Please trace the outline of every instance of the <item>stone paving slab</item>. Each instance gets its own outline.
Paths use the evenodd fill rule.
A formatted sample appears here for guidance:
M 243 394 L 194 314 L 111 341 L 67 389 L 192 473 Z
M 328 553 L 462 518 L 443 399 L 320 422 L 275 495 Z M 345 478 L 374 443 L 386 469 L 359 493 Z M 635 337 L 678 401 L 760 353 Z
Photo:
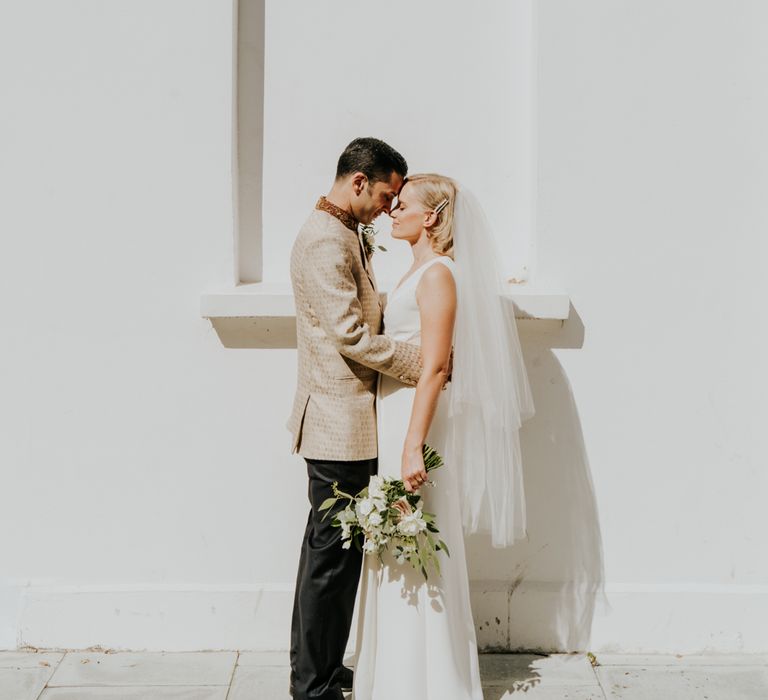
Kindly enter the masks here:
M 768 654 L 734 654 L 712 655 L 681 655 L 659 654 L 610 654 L 598 653 L 596 655 L 599 666 L 749 666 L 768 665 Z
M 42 667 L 36 668 L 29 668 L 20 667 L 16 668 L 0 668 L 0 699 L 5 700 L 37 700 L 50 677 L 53 672 L 53 668 Z
M 237 663 L 238 666 L 274 666 L 290 668 L 290 659 L 288 651 L 274 651 L 272 652 L 240 652 Z
M 590 662 L 585 654 L 538 655 L 524 654 L 482 654 L 480 658 L 481 677 L 485 685 L 492 686 L 506 685 L 521 692 L 526 688 L 541 686 L 598 686 L 598 681 Z
M 51 688 L 45 689 L 38 700 L 227 700 L 228 686 L 212 687 L 190 686 L 143 686 L 121 687 L 112 686 L 110 687 L 85 687 Z
M 0 700 L 256 700 L 288 700 L 289 654 L 284 652 L 54 652 L 0 651 Z M 593 668 L 586 654 L 484 654 L 479 657 L 486 700 L 768 700 L 768 655 L 652 655 L 597 654 L 597 666 Z
M 0 653 L 0 669 L 5 668 L 27 668 L 46 667 L 55 668 L 64 656 L 64 652 L 37 652 L 15 651 L 4 651 Z
M 690 666 L 683 668 L 672 668 L 661 666 L 637 667 L 610 666 L 596 668 L 596 672 L 608 700 L 766 700 L 768 696 L 768 667 L 724 666 Z
M 516 690 L 501 686 L 484 686 L 484 700 L 605 700 L 605 696 L 599 686 L 589 685 L 591 686 L 562 686 L 558 687 L 550 686 L 546 687 L 538 686 L 531 687 L 527 690 Z
M 262 698 L 272 700 L 292 700 L 288 690 L 289 684 L 289 669 L 285 667 L 266 666 L 262 667 L 250 666 L 237 666 L 229 695 L 227 700 L 254 700 Z
M 58 666 L 49 682 L 49 686 L 134 686 L 173 685 L 196 686 L 229 686 L 237 658 L 237 652 L 125 652 L 111 653 L 69 652 Z

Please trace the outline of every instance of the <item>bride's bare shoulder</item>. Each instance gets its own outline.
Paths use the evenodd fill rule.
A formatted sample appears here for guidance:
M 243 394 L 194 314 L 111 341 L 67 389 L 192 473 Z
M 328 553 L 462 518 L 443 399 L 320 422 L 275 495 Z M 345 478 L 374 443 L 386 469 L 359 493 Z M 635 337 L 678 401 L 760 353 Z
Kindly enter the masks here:
M 453 261 L 445 255 L 445 264 L 441 261 L 431 265 L 425 270 L 418 283 L 416 292 L 418 297 L 437 295 L 442 296 L 448 294 L 455 294 L 455 282 L 451 265 Z

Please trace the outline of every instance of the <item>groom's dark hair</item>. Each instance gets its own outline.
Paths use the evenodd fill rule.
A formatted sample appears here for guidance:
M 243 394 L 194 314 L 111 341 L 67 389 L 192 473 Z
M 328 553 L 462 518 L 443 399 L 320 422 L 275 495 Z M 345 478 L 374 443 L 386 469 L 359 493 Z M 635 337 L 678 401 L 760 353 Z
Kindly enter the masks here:
M 364 137 L 353 140 L 345 149 L 338 161 L 336 175 L 336 181 L 356 172 L 361 172 L 366 175 L 370 183 L 381 181 L 388 182 L 393 172 L 397 173 L 404 179 L 407 174 L 408 166 L 402 155 L 386 143 L 378 139 L 370 137 Z

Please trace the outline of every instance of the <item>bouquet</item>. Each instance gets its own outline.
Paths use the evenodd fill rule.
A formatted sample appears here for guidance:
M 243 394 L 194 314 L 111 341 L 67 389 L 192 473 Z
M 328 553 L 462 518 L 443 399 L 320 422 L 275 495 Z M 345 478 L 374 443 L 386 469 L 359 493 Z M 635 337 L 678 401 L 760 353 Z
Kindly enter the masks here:
M 423 501 L 419 493 L 407 493 L 402 480 L 373 475 L 370 479 L 369 485 L 354 496 L 340 491 L 336 482 L 332 485 L 334 496 L 325 500 L 318 510 L 329 510 L 340 500 L 348 500 L 348 505 L 334 515 L 332 525 L 342 529 L 342 548 L 349 549 L 353 542 L 357 548 L 366 554 L 376 554 L 381 561 L 383 551 L 390 551 L 400 565 L 407 562 L 428 578 L 428 569 L 433 568 L 440 576 L 440 565 L 437 553 L 442 550 L 450 557 L 447 545 L 437 537 L 439 531 L 435 523 L 435 516 L 423 510 Z M 442 466 L 442 457 L 428 445 L 423 446 L 425 468 L 428 473 Z

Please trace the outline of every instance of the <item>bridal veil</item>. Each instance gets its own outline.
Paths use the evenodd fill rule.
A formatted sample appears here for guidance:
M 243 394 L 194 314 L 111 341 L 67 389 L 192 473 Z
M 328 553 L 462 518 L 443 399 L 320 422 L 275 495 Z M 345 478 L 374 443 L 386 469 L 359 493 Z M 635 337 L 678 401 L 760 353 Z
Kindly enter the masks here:
M 512 300 L 506 295 L 507 286 L 499 266 L 500 258 L 488 220 L 475 197 L 459 184 L 454 208 L 453 237 L 458 302 L 454 334 L 454 359 L 449 409 L 451 425 L 446 453 L 446 463 L 456 465 L 460 481 L 463 526 L 466 533 L 489 532 L 494 547 L 506 547 L 527 536 L 525 502 L 519 432 L 523 422 L 534 416 L 534 405 L 520 345 Z

